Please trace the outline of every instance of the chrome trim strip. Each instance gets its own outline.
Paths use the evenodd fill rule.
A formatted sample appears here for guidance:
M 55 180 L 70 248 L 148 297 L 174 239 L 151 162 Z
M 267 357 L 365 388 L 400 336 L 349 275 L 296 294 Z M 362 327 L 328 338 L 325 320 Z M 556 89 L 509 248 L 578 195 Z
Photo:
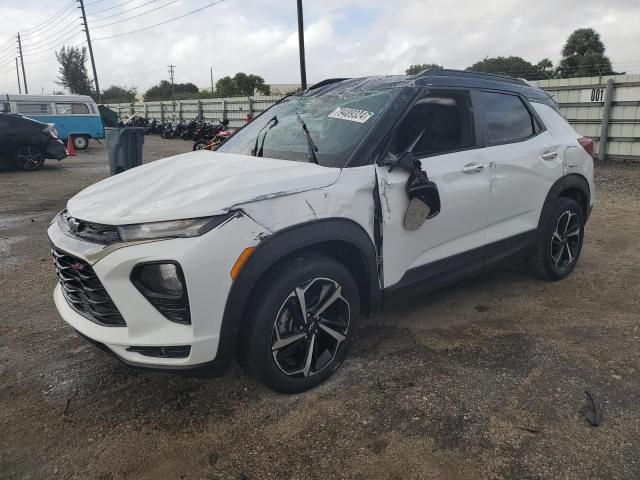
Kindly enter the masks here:
M 62 231 L 55 220 L 47 230 L 47 234 L 50 241 L 58 248 L 63 251 L 76 256 L 84 260 L 92 266 L 107 255 L 119 249 L 134 245 L 153 242 L 159 240 L 145 240 L 117 243 L 109 245 L 102 245 L 88 242 L 75 238 L 69 236 L 62 232 Z

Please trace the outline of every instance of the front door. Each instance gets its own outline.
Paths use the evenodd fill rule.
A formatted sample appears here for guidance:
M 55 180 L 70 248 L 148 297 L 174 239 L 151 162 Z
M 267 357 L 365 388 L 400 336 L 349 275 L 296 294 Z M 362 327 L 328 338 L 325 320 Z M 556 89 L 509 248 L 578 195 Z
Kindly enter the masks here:
M 441 201 L 441 211 L 436 217 L 429 219 L 416 231 L 407 230 L 404 225 L 404 217 L 409 201 L 405 187 L 409 174 L 397 166 L 391 171 L 388 165 L 376 166 L 383 224 L 383 282 L 385 289 L 399 283 L 403 284 L 428 278 L 442 267 L 455 268 L 458 254 L 467 253 L 465 260 L 482 262 L 481 248 L 486 242 L 486 225 L 488 220 L 491 194 L 488 164 L 480 149 L 475 149 L 475 126 L 468 92 L 459 90 L 431 90 L 417 101 L 396 129 L 388 155 L 398 155 L 413 145 L 411 151 L 420 161 L 430 180 L 437 184 Z M 429 272 L 429 265 L 437 265 L 433 272 Z

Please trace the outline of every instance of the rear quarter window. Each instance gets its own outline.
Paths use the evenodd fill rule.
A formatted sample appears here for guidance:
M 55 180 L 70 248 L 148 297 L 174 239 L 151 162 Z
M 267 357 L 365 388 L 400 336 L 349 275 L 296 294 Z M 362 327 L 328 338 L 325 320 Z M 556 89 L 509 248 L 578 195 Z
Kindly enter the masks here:
M 479 96 L 480 108 L 484 115 L 487 132 L 487 142 L 491 144 L 513 142 L 522 140 L 532 136 L 536 133 L 536 124 L 534 119 L 520 98 L 516 95 L 488 92 L 480 92 Z

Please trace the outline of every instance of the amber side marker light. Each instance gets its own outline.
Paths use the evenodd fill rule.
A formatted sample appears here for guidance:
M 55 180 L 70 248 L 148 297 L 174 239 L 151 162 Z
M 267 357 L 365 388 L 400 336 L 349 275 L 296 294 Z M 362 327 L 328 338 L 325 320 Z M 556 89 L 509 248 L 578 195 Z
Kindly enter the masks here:
M 241 253 L 234 264 L 230 272 L 230 275 L 233 281 L 236 279 L 241 268 L 244 264 L 249 256 L 251 254 L 255 247 L 246 247 Z

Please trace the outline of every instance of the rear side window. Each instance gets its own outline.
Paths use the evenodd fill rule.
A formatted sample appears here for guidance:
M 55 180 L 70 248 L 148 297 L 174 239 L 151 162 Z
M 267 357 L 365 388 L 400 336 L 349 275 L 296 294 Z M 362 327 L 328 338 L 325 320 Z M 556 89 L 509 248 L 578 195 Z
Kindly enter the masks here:
M 25 115 L 44 114 L 51 114 L 50 103 L 17 103 L 17 112 Z
M 536 132 L 536 125 L 534 119 L 520 98 L 515 95 L 487 92 L 480 92 L 479 96 L 480 102 L 479 106 L 484 115 L 487 132 L 487 140 L 489 144 L 512 142 L 522 140 L 531 136 Z
M 86 104 L 74 103 L 56 103 L 56 113 L 59 115 L 65 115 L 88 114 L 90 110 Z

